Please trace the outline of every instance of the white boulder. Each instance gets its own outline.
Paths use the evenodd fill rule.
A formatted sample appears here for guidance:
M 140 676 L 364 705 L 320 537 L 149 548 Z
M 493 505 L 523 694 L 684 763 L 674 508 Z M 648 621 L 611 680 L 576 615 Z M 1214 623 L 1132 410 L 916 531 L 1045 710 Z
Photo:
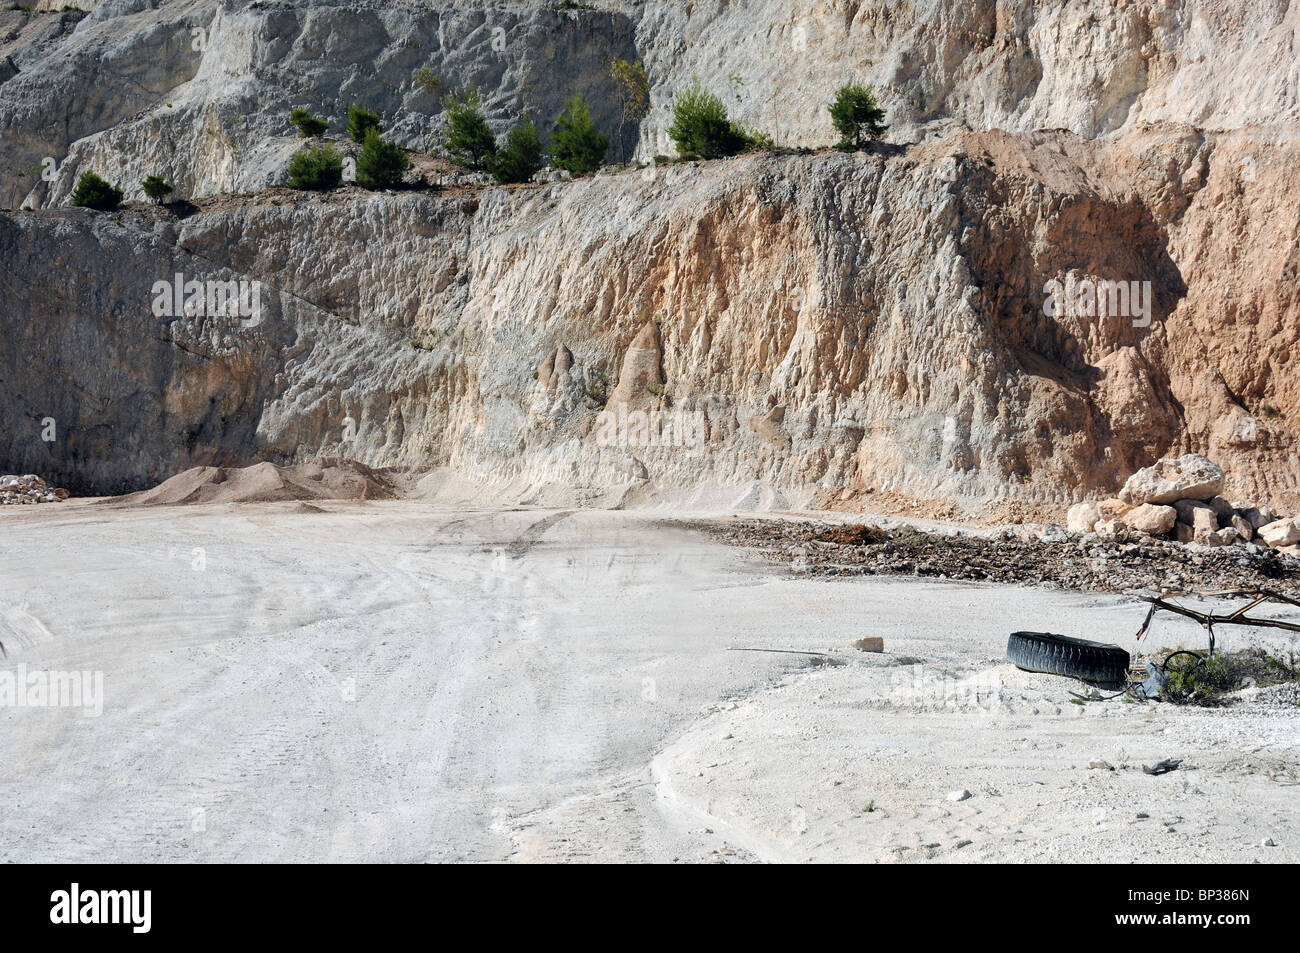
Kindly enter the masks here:
M 1187 454 L 1181 457 L 1164 457 L 1151 467 L 1142 468 L 1129 477 L 1118 497 L 1129 504 L 1153 503 L 1165 504 L 1184 499 L 1207 500 L 1218 496 L 1223 489 L 1224 475 L 1221 468 L 1200 454 Z
M 1300 542 L 1300 518 L 1294 519 L 1280 519 L 1268 524 L 1259 527 L 1258 532 L 1259 537 L 1264 543 L 1273 548 L 1280 548 Z
M 1144 503 L 1128 511 L 1122 518 L 1123 523 L 1135 530 L 1152 535 L 1163 534 L 1174 528 L 1177 518 L 1177 511 L 1172 507 L 1163 505 Z
M 1081 502 L 1070 507 L 1067 511 L 1067 529 L 1072 532 L 1091 533 L 1101 516 L 1100 508 L 1093 502 Z

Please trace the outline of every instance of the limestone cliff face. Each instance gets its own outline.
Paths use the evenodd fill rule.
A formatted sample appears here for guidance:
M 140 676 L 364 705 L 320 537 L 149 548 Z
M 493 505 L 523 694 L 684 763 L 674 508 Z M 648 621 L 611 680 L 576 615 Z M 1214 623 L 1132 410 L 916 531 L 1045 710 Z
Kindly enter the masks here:
M 1205 452 L 1227 469 L 1227 494 L 1293 509 L 1300 500 L 1297 233 L 1300 229 L 1300 4 L 1222 0 L 596 1 L 589 10 L 513 0 L 104 0 L 80 12 L 0 11 L 0 208 L 0 241 L 0 471 L 35 471 L 81 492 L 138 489 L 191 465 L 294 461 L 321 452 L 379 465 L 444 466 L 491 479 L 597 487 L 648 479 L 660 488 L 761 482 L 776 501 L 817 504 L 844 487 L 897 489 L 909 494 L 1061 500 L 1116 489 L 1128 473 L 1168 453 Z M 574 183 L 435 193 L 299 195 L 274 189 L 299 141 L 286 116 L 300 104 L 328 118 L 337 137 L 352 102 L 377 108 L 400 145 L 426 150 L 440 133 L 440 91 L 478 86 L 497 132 L 526 110 L 546 126 L 572 93 L 584 93 L 602 127 L 616 128 L 619 106 L 606 70 L 611 57 L 645 60 L 653 110 L 614 152 L 666 153 L 671 96 L 694 76 L 725 98 L 734 117 L 793 147 L 832 141 L 825 104 L 848 78 L 877 84 L 891 120 L 890 141 L 868 154 L 761 155 L 701 165 L 662 165 Z M 155 282 L 255 280 L 265 290 L 258 318 L 152 313 Z M 186 218 L 137 205 L 108 216 L 66 208 L 77 176 L 92 167 L 136 198 L 142 177 L 160 173 L 199 208 Z M 692 448 L 593 439 L 599 413 L 622 406 L 648 415 L 699 414 L 705 439 Z M 1054 281 L 1069 301 L 1045 309 Z M 1126 313 L 1096 313 L 1104 297 Z
M 724 98 L 734 117 L 790 146 L 822 147 L 834 139 L 825 105 L 848 79 L 875 83 L 890 117 L 890 140 L 903 143 L 965 130 L 1064 128 L 1089 139 L 1154 122 L 1186 123 L 1212 132 L 1259 125 L 1293 132 L 1300 121 L 1300 6 L 1282 0 L 903 0 L 600 0 L 570 11 L 537 0 L 107 0 L 88 13 L 0 12 L 0 134 L 6 149 L 0 176 L 0 207 L 65 205 L 79 173 L 93 167 L 139 198 L 142 177 L 161 173 L 185 198 L 258 189 L 283 181 L 288 158 L 299 145 L 287 113 L 300 105 L 332 120 L 332 135 L 342 135 L 348 105 L 361 101 L 381 112 L 395 141 L 409 148 L 429 148 L 441 130 L 441 91 L 478 86 L 498 133 L 525 110 L 548 126 L 571 94 L 584 93 L 603 128 L 617 128 L 619 107 L 607 70 L 610 58 L 644 59 L 651 84 L 652 111 L 639 129 L 625 128 L 610 158 L 639 147 L 641 157 L 672 153 L 667 134 L 672 96 L 695 77 Z M 422 67 L 442 85 L 434 90 L 417 77 Z
M 448 465 L 477 477 L 598 487 L 646 477 L 658 488 L 763 481 L 790 503 L 816 503 L 838 487 L 890 487 L 910 493 L 1060 499 L 1116 489 L 1128 473 L 1169 451 L 1206 451 L 1229 471 L 1228 494 L 1295 506 L 1300 392 L 1291 362 L 1300 332 L 1295 224 L 1300 218 L 1296 141 L 1165 124 L 1090 141 L 1067 132 L 975 133 L 863 155 L 762 156 L 628 172 L 571 183 L 441 194 L 374 194 L 352 189 L 322 197 L 280 192 L 209 200 L 183 221 L 161 210 L 9 212 L 0 218 L 0 470 L 38 472 L 77 491 L 141 488 L 188 466 L 345 455 L 373 465 Z M 597 416 L 621 389 L 626 356 L 640 335 L 634 396 L 656 411 L 703 414 L 706 436 L 700 447 L 605 445 L 592 438 Z M 247 278 L 265 285 L 260 318 L 152 315 L 153 285 L 179 271 L 188 280 Z M 1044 312 L 1046 282 L 1064 278 L 1151 281 L 1150 319 Z M 657 338 L 662 387 L 642 359 Z M 57 424 L 57 440 L 41 440 L 47 417 Z
M 771 131 L 781 143 L 816 146 L 833 140 L 825 105 L 848 78 L 873 83 L 881 93 L 896 139 L 916 139 L 923 131 L 1064 128 L 1089 139 L 1146 122 L 1183 122 L 1215 130 L 1258 124 L 1295 124 L 1300 118 L 1300 58 L 1296 57 L 1300 8 L 1286 0 L 1240 3 L 1221 0 L 756 0 L 696 0 L 690 3 L 638 3 L 637 41 L 655 80 L 655 110 L 645 128 L 645 144 L 664 152 L 672 92 L 695 76 L 727 98 L 730 110 L 743 121 Z
M 8 207 L 66 205 L 79 173 L 91 168 L 125 188 L 128 198 L 143 198 L 139 183 L 148 174 L 162 174 L 185 198 L 259 189 L 284 182 L 289 157 L 301 145 L 287 115 L 301 105 L 331 121 L 330 136 L 344 138 L 348 106 L 359 103 L 380 113 L 388 138 L 410 149 L 432 149 L 442 128 L 441 101 L 445 95 L 470 86 L 480 89 L 498 134 L 525 112 L 549 125 L 574 93 L 586 96 L 598 124 L 613 130 L 619 109 L 606 72 L 610 57 L 635 57 L 633 23 L 617 12 L 555 10 L 547 3 L 490 2 L 472 6 L 449 0 L 267 2 L 263 0 L 107 0 L 88 14 L 11 14 L 17 34 L 11 42 L 19 71 L 0 86 L 0 134 L 6 146 L 5 168 L 0 171 L 0 204 Z M 34 33 L 59 16 L 74 17 L 72 26 L 52 38 Z M 635 146 L 635 129 L 627 128 L 624 150 Z M 56 171 L 42 178 L 46 158 Z

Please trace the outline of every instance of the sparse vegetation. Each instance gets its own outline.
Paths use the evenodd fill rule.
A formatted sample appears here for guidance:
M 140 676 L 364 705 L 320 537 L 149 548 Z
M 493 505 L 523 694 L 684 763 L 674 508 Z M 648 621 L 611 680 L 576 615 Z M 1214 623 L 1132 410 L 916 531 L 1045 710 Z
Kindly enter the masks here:
M 483 113 L 480 93 L 471 88 L 458 97 L 448 97 L 442 104 L 449 124 L 443 147 L 450 158 L 465 167 L 474 170 L 484 170 L 496 151 L 495 139 Z
M 355 142 L 364 144 L 368 130 L 373 128 L 378 132 L 382 132 L 383 128 L 380 118 L 377 113 L 365 107 L 354 105 L 349 107 L 347 129 L 348 136 Z
M 338 187 L 342 179 L 342 157 L 332 146 L 324 145 L 317 147 L 301 150 L 292 157 L 289 164 L 289 177 L 287 183 L 289 187 L 301 190 L 328 191 Z
M 437 95 L 442 93 L 444 88 L 442 81 L 429 67 L 421 67 L 414 72 L 414 79 L 417 85 L 433 95 Z
M 840 88 L 835 100 L 828 108 L 834 125 L 841 138 L 838 148 L 847 151 L 861 150 L 869 140 L 879 138 L 888 128 L 884 121 L 886 111 L 878 104 L 872 85 L 849 84 Z
M 608 399 L 608 393 L 610 382 L 608 375 L 604 373 L 600 373 L 595 380 L 588 383 L 584 388 L 584 393 L 587 398 L 598 405 L 604 405 Z
M 328 127 L 328 122 L 318 117 L 313 116 L 306 108 L 299 107 L 292 110 L 290 114 L 290 120 L 299 131 L 300 138 L 307 138 L 316 137 L 324 134 Z
M 749 141 L 745 133 L 729 120 L 725 106 L 719 98 L 701 87 L 697 78 L 689 88 L 679 93 L 674 100 L 674 118 L 668 132 L 683 158 L 713 159 L 735 155 L 745 150 Z
M 742 126 L 739 130 L 745 141 L 745 151 L 776 151 L 778 147 L 770 134 Z
M 1266 417 L 1275 418 L 1284 416 L 1280 410 L 1274 406 L 1268 403 L 1264 403 L 1261 407 L 1261 413 Z
M 1289 650 L 1285 659 L 1279 656 L 1265 655 L 1264 660 L 1267 665 L 1279 673 L 1284 680 L 1300 681 L 1300 653 L 1294 650 Z
M 360 155 L 357 161 L 356 174 L 357 184 L 371 190 L 395 188 L 401 184 L 402 177 L 409 167 L 410 161 L 406 152 L 399 147 L 382 139 L 377 128 L 372 126 L 367 130 Z
M 1296 654 L 1292 653 L 1285 659 L 1271 655 L 1260 649 L 1250 649 L 1242 651 L 1209 656 L 1183 651 L 1168 656 L 1164 669 L 1167 679 L 1161 694 L 1163 700 L 1174 703 L 1216 706 L 1224 703 L 1224 696 L 1247 686 L 1266 686 L 1300 681 Z
M 543 147 L 535 125 L 531 122 L 526 122 L 510 130 L 504 146 L 487 159 L 488 169 L 498 183 L 520 183 L 529 181 L 543 166 L 542 155 Z
M 72 205 L 102 211 L 111 211 L 118 209 L 123 197 L 122 191 L 92 171 L 87 171 L 81 175 L 72 196 Z
M 148 197 L 157 204 L 161 203 L 166 197 L 174 191 L 173 187 L 157 175 L 150 175 L 143 180 L 141 184 L 143 190 Z
M 608 136 L 597 130 L 585 100 L 580 96 L 576 96 L 569 101 L 565 110 L 558 119 L 550 139 L 551 163 L 554 167 L 566 170 L 576 177 L 593 173 L 602 166 L 610 144 Z

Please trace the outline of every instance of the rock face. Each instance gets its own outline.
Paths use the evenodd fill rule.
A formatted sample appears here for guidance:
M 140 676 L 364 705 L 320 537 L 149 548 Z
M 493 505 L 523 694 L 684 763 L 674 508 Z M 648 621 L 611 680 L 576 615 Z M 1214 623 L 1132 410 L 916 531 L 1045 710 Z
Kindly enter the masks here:
M 79 173 L 90 167 L 123 186 L 129 198 L 144 199 L 140 183 L 146 175 L 160 174 L 185 198 L 264 188 L 284 181 L 289 158 L 300 144 L 287 115 L 300 105 L 331 122 L 330 135 L 343 137 L 348 106 L 360 101 L 381 114 L 387 137 L 407 148 L 427 149 L 444 129 L 440 103 L 444 94 L 470 86 L 481 89 L 494 131 L 502 135 L 520 112 L 529 111 L 547 128 L 563 109 L 565 98 L 582 93 L 601 127 L 617 130 L 619 106 L 606 70 L 610 58 L 638 59 L 634 21 L 620 11 L 557 11 L 551 3 L 488 2 L 472 6 L 450 0 L 372 3 L 313 0 L 271 4 L 248 0 L 107 0 L 52 39 L 47 34 L 18 35 L 0 54 L 10 52 L 20 70 L 0 95 L 0 133 L 6 145 L 6 165 L 0 173 L 0 205 L 66 205 Z M 22 14 L 31 30 L 67 14 Z M 622 150 L 634 149 L 637 129 L 624 128 Z M 41 175 L 46 157 L 55 165 L 49 178 Z M 122 77 L 123 82 L 102 82 L 104 76 Z M 41 117 L 64 116 L 58 124 Z
M 658 323 L 652 320 L 646 322 L 632 341 L 624 355 L 616 386 L 610 394 L 606 406 L 607 410 L 617 411 L 623 406 L 633 411 L 660 405 L 664 391 L 664 379 L 662 365 L 662 354 Z
M 1131 504 L 1153 503 L 1157 504 L 1170 503 L 1180 500 L 1208 500 L 1218 495 L 1225 483 L 1222 469 L 1203 456 L 1196 454 L 1187 454 L 1178 458 L 1169 457 L 1160 459 L 1154 466 L 1141 469 L 1131 476 L 1120 491 L 1119 498 Z
M 142 176 L 160 173 L 188 197 L 259 188 L 281 173 L 296 142 L 286 114 L 301 105 L 341 126 L 349 103 L 361 97 L 384 116 L 397 143 L 422 148 L 442 129 L 439 107 L 442 92 L 477 85 L 498 134 L 525 109 L 547 126 L 574 92 L 585 95 L 599 123 L 619 136 L 618 103 L 606 70 L 610 58 L 642 59 L 651 83 L 651 111 L 639 128 L 624 124 L 621 147 L 645 157 L 673 153 L 668 135 L 673 95 L 695 77 L 725 100 L 734 118 L 791 146 L 822 147 L 835 139 L 825 108 L 847 77 L 874 84 L 888 113 L 893 141 L 910 141 L 962 129 L 1063 129 L 1088 139 L 1154 124 L 1192 122 L 1205 129 L 1263 129 L 1300 120 L 1293 76 L 1295 9 L 1281 2 L 1244 5 L 1227 0 L 1136 0 L 1123 4 L 1044 4 L 1035 0 L 927 0 L 910 6 L 879 0 L 847 5 L 766 0 L 603 1 L 565 10 L 553 2 L 296 0 L 289 4 L 244 0 L 87 0 L 92 13 L 5 11 L 9 37 L 0 47 L 20 70 L 0 100 L 0 126 L 7 148 L 0 188 L 12 207 L 29 195 L 37 204 L 64 203 L 78 170 L 93 164 L 137 196 Z M 52 183 L 29 171 L 48 157 L 59 166 Z M 815 108 L 791 108 L 791 90 Z
M 192 467 L 301 462 L 324 453 L 376 465 L 448 465 L 491 480 L 617 485 L 642 472 L 660 486 L 762 483 L 769 498 L 813 506 L 846 486 L 961 499 L 1001 497 L 1063 504 L 1114 494 L 1126 476 L 1167 455 L 1206 454 L 1225 468 L 1219 491 L 1293 512 L 1300 501 L 1297 248 L 1300 172 L 1293 56 L 1296 5 L 1144 0 L 1104 6 L 1031 2 L 793 5 L 784 0 L 600 3 L 601 10 L 555 10 L 550 3 L 392 3 L 104 0 L 91 14 L 4 11 L 0 76 L 1 196 L 38 209 L 0 216 L 0 468 L 38 472 L 84 493 L 135 490 Z M 734 116 L 793 146 L 831 142 L 825 103 L 847 74 L 877 84 L 889 113 L 891 140 L 861 154 L 755 155 L 715 163 L 664 165 L 568 183 L 471 192 L 219 195 L 278 182 L 299 142 L 286 117 L 299 104 L 329 118 L 336 136 L 350 102 L 376 107 L 398 144 L 427 149 L 441 130 L 436 87 L 480 86 L 498 133 L 525 107 L 545 126 L 571 93 L 584 93 L 601 125 L 644 158 L 663 152 L 672 96 L 693 74 L 724 97 Z M 699 453 L 598 446 L 589 438 L 609 388 L 666 411 L 702 415 L 707 438 Z M 206 315 L 153 316 L 151 288 L 179 272 L 189 281 L 260 281 L 266 304 L 256 323 Z M 160 173 L 197 206 L 192 215 L 134 206 L 112 215 L 63 208 L 78 174 L 92 166 L 137 197 L 142 176 Z M 1149 314 L 1046 309 L 1049 282 L 1150 281 Z M 617 94 L 605 75 L 610 57 L 644 59 L 651 82 L 651 116 L 619 134 Z M 661 395 L 637 386 L 627 355 L 657 315 Z M 1206 492 L 1195 485 L 1138 501 L 1162 504 Z M 57 440 L 41 439 L 45 419 L 57 422 Z

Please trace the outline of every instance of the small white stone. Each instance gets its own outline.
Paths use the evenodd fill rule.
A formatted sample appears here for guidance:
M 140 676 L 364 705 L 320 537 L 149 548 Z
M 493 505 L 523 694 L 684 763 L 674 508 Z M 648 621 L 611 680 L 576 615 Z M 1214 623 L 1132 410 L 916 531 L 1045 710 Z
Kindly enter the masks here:
M 960 802 L 972 797 L 972 793 L 968 790 L 963 789 L 951 792 L 947 796 L 947 800 L 954 802 Z

